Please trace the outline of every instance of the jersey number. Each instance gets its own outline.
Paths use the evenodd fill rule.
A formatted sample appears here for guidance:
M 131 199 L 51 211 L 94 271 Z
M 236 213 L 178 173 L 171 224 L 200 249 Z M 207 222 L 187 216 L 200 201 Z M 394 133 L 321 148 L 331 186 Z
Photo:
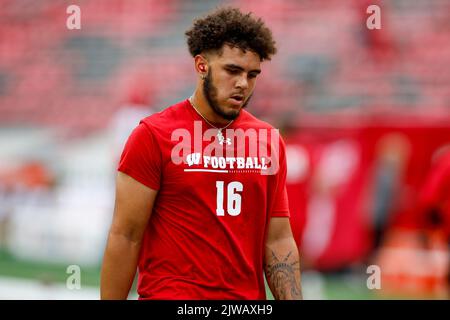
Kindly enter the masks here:
M 241 212 L 241 196 L 238 192 L 243 192 L 243 185 L 239 182 L 233 181 L 228 184 L 227 189 L 227 197 L 228 195 L 227 204 L 227 213 L 232 216 L 238 216 Z M 219 216 L 225 216 L 224 207 L 224 181 L 216 181 L 217 195 L 217 203 L 216 214 Z

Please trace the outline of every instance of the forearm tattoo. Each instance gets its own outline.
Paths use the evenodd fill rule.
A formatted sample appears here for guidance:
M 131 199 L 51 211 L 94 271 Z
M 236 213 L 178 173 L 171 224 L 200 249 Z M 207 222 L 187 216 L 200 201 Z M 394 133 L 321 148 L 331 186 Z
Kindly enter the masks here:
M 292 252 L 291 250 L 283 259 L 279 259 L 273 250 L 271 250 L 271 255 L 265 267 L 268 281 L 275 299 L 279 300 L 292 299 L 303 299 L 300 284 L 300 264 L 299 260 L 290 259 Z

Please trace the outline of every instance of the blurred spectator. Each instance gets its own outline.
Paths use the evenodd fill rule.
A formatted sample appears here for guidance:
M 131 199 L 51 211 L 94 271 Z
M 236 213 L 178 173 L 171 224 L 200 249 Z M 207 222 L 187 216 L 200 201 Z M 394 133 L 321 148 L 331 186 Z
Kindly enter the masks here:
M 390 133 L 382 137 L 376 145 L 374 164 L 375 165 L 374 172 L 373 199 L 371 199 L 372 207 L 371 211 L 373 215 L 374 243 L 375 248 L 379 246 L 385 230 L 393 219 L 392 215 L 398 210 L 402 198 L 406 169 L 410 155 L 410 144 L 405 136 L 399 133 Z
M 148 74 L 141 73 L 135 76 L 132 81 L 122 105 L 111 118 L 110 127 L 110 131 L 112 139 L 114 159 L 116 160 L 120 157 L 120 153 L 123 149 L 125 143 L 132 130 L 136 127 L 143 118 L 150 116 L 153 112 L 151 106 L 154 100 L 150 77 Z
M 448 145 L 435 152 L 432 165 L 420 191 L 418 199 L 409 199 L 414 207 L 407 224 L 397 225 L 390 229 L 387 233 L 377 257 L 376 262 L 382 269 L 384 287 L 382 293 L 390 295 L 398 295 L 415 297 L 448 299 L 450 295 L 449 288 L 449 261 L 450 209 L 450 149 Z
M 434 154 L 432 166 L 428 174 L 420 194 L 416 220 L 418 229 L 419 228 L 438 233 L 447 241 L 450 241 L 450 145 L 439 149 Z

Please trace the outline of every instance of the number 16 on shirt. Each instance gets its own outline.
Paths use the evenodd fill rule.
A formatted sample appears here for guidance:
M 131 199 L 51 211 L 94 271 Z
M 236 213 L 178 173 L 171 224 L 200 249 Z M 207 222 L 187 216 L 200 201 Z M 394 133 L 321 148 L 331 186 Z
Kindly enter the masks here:
M 232 216 L 238 216 L 241 212 L 241 200 L 242 198 L 240 194 L 236 192 L 243 192 L 243 184 L 240 182 L 234 181 L 227 184 L 227 213 Z M 224 181 L 216 181 L 217 197 L 217 205 L 216 212 L 217 216 L 225 216 L 224 207 Z

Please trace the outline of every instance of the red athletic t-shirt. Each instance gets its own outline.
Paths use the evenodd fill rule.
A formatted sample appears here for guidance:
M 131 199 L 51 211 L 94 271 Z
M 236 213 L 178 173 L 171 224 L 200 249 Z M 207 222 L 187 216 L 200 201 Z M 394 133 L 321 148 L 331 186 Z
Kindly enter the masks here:
M 158 192 L 150 219 L 144 235 L 138 266 L 139 275 L 138 292 L 140 299 L 266 299 L 263 272 L 264 244 L 269 218 L 274 216 L 289 217 L 288 203 L 285 184 L 286 176 L 285 148 L 282 139 L 272 127 L 243 110 L 235 121 L 224 130 L 222 145 L 216 135 L 218 131 L 205 122 L 186 100 L 143 119 L 130 136 L 123 151 L 118 169 L 141 183 Z
M 424 183 L 420 193 L 416 216 L 416 222 L 419 227 L 433 228 L 439 228 L 442 233 L 450 240 L 450 152 L 442 156 L 430 170 Z M 439 219 L 440 221 L 440 226 L 433 226 L 429 216 L 430 212 L 433 209 L 437 210 L 440 215 Z

